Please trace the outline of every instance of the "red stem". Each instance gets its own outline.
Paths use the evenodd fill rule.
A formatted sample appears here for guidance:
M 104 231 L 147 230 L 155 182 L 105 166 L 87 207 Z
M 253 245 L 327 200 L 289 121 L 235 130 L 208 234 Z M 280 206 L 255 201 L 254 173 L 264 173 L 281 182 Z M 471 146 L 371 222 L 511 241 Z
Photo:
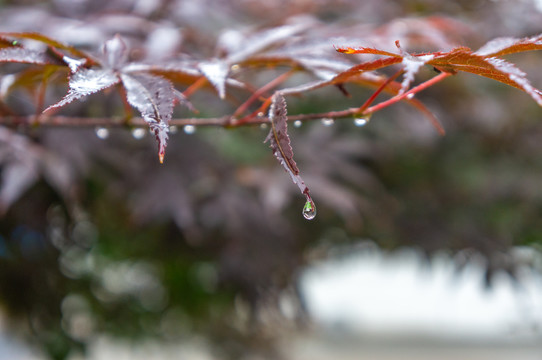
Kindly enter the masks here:
M 236 117 L 245 112 L 248 107 L 261 96 L 266 92 L 271 89 L 277 86 L 289 78 L 293 74 L 293 70 L 291 70 L 282 74 L 265 85 L 253 93 L 249 98 L 249 99 L 239 106 L 239 108 L 234 112 L 233 117 Z
M 406 98 L 411 94 L 415 94 L 441 81 L 447 77 L 453 75 L 447 72 L 441 72 L 440 74 L 421 84 L 400 95 L 395 96 L 374 106 L 367 108 L 364 113 L 367 114 L 373 113 L 383 109 Z
M 401 74 L 405 71 L 401 69 L 401 70 L 397 71 L 394 75 L 389 78 L 384 82 L 382 84 L 363 105 L 359 108 L 359 112 L 362 113 L 370 106 L 381 92 L 392 82 Z

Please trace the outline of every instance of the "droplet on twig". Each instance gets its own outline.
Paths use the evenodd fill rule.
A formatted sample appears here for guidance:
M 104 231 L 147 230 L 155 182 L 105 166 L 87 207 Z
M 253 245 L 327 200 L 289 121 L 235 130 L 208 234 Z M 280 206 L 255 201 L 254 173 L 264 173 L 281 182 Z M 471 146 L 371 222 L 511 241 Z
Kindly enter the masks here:
M 358 127 L 362 127 L 366 125 L 370 120 L 371 118 L 371 114 L 367 115 L 360 116 L 354 119 L 354 125 Z
M 97 137 L 100 139 L 104 140 L 108 138 L 109 134 L 109 130 L 107 128 L 101 127 L 97 127 L 95 131 Z
M 187 134 L 194 134 L 196 131 L 196 127 L 193 125 L 186 125 L 183 127 L 183 131 Z
M 330 118 L 323 118 L 322 117 L 321 122 L 324 126 L 330 126 L 334 124 L 334 119 Z
M 300 120 L 296 120 L 295 122 L 294 120 L 293 126 L 297 128 L 301 127 L 302 125 L 302 121 Z
M 303 208 L 302 212 L 305 219 L 310 220 L 314 219 L 316 215 L 316 208 L 314 203 L 310 197 L 307 197 L 307 200 Z
M 146 130 L 142 128 L 136 128 L 131 131 L 131 133 L 133 138 L 138 140 L 142 139 L 145 135 L 146 134 Z

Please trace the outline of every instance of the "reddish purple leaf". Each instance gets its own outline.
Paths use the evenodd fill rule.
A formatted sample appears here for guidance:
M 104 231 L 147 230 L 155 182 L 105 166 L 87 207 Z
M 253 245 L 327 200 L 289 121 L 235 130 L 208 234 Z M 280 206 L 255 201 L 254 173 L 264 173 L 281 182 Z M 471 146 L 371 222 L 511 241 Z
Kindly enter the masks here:
M 59 102 L 48 107 L 44 112 L 45 112 L 53 108 L 61 107 L 75 100 L 94 93 L 98 92 L 118 83 L 120 80 L 114 71 L 107 69 L 89 69 L 81 68 L 70 77 L 68 94 Z
M 126 63 L 128 58 L 128 54 L 127 47 L 125 43 L 121 37 L 117 34 L 111 39 L 105 42 L 103 49 L 104 59 L 105 63 L 110 69 L 117 70 L 121 69 Z
M 271 130 L 263 143 L 269 142 L 274 155 L 286 171 L 291 177 L 293 182 L 298 186 L 302 194 L 306 197 L 307 201 L 303 209 L 303 215 L 309 220 L 313 219 L 316 213 L 315 205 L 310 196 L 309 189 L 305 184 L 299 173 L 300 173 L 296 163 L 293 158 L 293 150 L 290 143 L 290 139 L 287 130 L 287 113 L 286 102 L 284 98 L 280 93 L 276 93 L 273 97 L 271 106 L 269 112 L 269 120 L 271 124 Z
M 41 65 L 46 64 L 51 64 L 53 61 L 46 53 L 34 50 L 27 49 L 20 47 L 10 47 L 6 48 L 0 48 L 0 62 L 12 62 L 33 64 L 37 64 Z
M 220 98 L 224 100 L 226 93 L 226 82 L 230 70 L 230 66 L 226 62 L 219 60 L 214 60 L 212 61 L 202 62 L 199 66 L 199 70 L 216 89 Z
M 162 164 L 168 139 L 169 123 L 172 117 L 174 105 L 176 98 L 175 92 L 172 84 L 168 80 L 161 77 L 151 75 L 130 73 L 121 73 L 121 77 L 122 83 L 126 90 L 128 102 L 140 111 L 143 118 L 149 125 L 151 129 L 155 134 L 159 144 L 159 155 L 160 161 Z

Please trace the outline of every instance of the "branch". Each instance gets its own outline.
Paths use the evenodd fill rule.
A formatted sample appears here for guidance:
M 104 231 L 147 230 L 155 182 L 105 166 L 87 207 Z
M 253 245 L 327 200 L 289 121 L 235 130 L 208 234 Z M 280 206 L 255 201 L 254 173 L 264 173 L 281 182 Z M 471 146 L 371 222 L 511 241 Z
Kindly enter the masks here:
M 124 117 L 91 118 L 79 117 L 57 116 L 42 116 L 38 119 L 34 116 L 2 116 L 0 119 L 0 125 L 15 127 L 22 125 L 36 125 L 50 127 L 147 127 L 148 125 L 141 117 L 134 117 L 128 120 Z M 264 123 L 269 123 L 269 119 L 265 116 L 259 116 L 256 114 L 247 117 L 239 121 L 230 115 L 214 118 L 185 118 L 173 119 L 168 123 L 172 126 L 183 126 L 187 125 L 200 126 L 237 127 L 263 124 Z M 442 72 L 438 75 L 400 95 L 395 96 L 374 106 L 366 108 L 363 114 L 370 114 L 376 112 L 419 92 L 433 85 L 451 75 L 451 73 Z M 294 121 L 298 120 L 305 121 L 326 118 L 338 119 L 360 115 L 360 108 L 351 108 L 344 110 L 319 113 L 291 115 L 287 117 L 287 121 Z

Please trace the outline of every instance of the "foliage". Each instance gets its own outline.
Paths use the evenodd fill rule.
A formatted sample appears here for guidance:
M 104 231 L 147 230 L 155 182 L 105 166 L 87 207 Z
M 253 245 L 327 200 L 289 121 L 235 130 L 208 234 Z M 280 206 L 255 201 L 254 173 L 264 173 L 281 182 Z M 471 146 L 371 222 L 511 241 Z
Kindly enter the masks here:
M 386 9 L 380 2 L 323 1 L 317 5 L 295 0 L 286 19 L 282 7 L 272 1 L 265 4 L 249 1 L 159 1 L 146 7 L 143 1 L 92 1 L 68 2 L 59 0 L 41 7 L 11 7 L 1 14 L 0 57 L 2 72 L 0 91 L 0 142 L 1 186 L 0 267 L 2 301 L 14 316 L 24 318 L 37 338 L 55 358 L 64 358 L 75 344 L 83 345 L 98 331 L 137 335 L 146 334 L 174 338 L 198 331 L 218 340 L 235 357 L 240 355 L 239 345 L 257 344 L 254 331 L 235 322 L 245 302 L 256 319 L 264 302 L 277 302 L 282 290 L 295 292 L 293 279 L 314 249 L 356 237 L 367 237 L 390 249 L 405 245 L 420 247 L 425 251 L 481 252 L 487 258 L 488 274 L 502 267 L 514 275 L 516 262 L 506 254 L 512 244 L 542 244 L 537 222 L 542 196 L 532 187 L 542 173 L 535 140 L 523 141 L 541 130 L 539 123 L 528 123 L 526 128 L 511 127 L 497 133 L 475 129 L 474 113 L 484 113 L 482 102 L 497 98 L 504 87 L 469 79 L 461 71 L 488 78 L 521 90 L 542 106 L 542 94 L 516 65 L 502 57 L 542 49 L 542 35 L 495 38 L 474 51 L 457 43 L 468 31 L 466 26 L 446 17 L 390 18 L 381 27 L 334 22 L 340 8 L 364 15 L 366 5 L 385 19 Z M 297 226 L 294 191 L 284 169 L 306 198 L 303 214 L 311 220 L 316 212 L 311 193 L 320 205 L 317 220 Z M 168 146 L 167 161 L 161 166 L 152 158 L 146 127 L 156 136 L 160 163 Z M 86 333 L 74 325 L 75 314 L 93 318 Z M 266 140 L 283 170 L 269 159 L 259 127 L 269 131 Z M 511 168 L 519 173 L 531 168 L 516 184 L 506 176 Z M 150 279 L 146 284 L 129 287 L 132 276 Z M 436 131 L 416 122 L 419 114 L 428 119 Z M 332 126 L 299 126 L 315 119 Z M 505 155 L 515 152 L 524 160 L 514 163 Z M 501 103 L 530 105 L 515 97 Z M 489 95 L 472 96 L 485 87 L 494 91 Z M 190 324 L 180 330 L 172 319 Z M 441 123 L 429 109 L 440 109 Z M 251 22 L 266 17 L 266 27 Z M 410 113 L 400 101 L 419 111 Z M 464 139 L 459 134 L 469 134 L 479 139 Z M 394 123 L 394 117 L 411 121 Z M 132 117 L 134 107 L 142 117 Z

